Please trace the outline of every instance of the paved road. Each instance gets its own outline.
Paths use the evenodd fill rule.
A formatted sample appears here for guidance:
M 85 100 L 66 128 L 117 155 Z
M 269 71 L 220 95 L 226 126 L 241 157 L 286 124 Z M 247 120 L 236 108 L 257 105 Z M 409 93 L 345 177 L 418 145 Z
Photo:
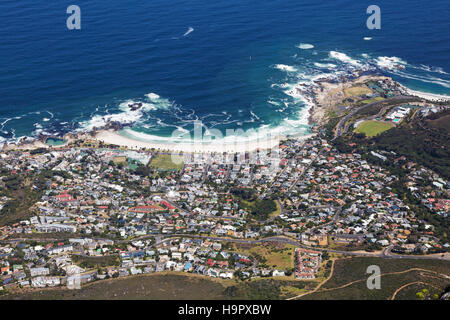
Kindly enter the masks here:
M 333 140 L 340 136 L 346 132 L 348 128 L 348 125 L 345 125 L 348 119 L 349 119 L 355 114 L 361 110 L 366 108 L 380 104 L 383 104 L 387 102 L 394 102 L 398 101 L 399 102 L 418 101 L 420 100 L 419 98 L 411 96 L 394 96 L 396 97 L 391 97 L 381 101 L 378 101 L 368 104 L 362 106 L 351 110 L 351 112 L 341 119 L 337 125 Z
M 337 222 L 340 214 L 342 210 L 342 208 L 341 206 L 337 207 L 334 207 L 330 205 L 327 205 L 323 206 L 316 206 L 316 208 L 329 208 L 331 207 L 335 209 L 337 208 L 336 213 L 331 221 L 327 222 L 327 223 L 312 227 L 309 231 L 312 232 L 315 230 L 331 224 Z
M 253 244 L 260 244 L 266 242 L 276 242 L 280 243 L 289 244 L 300 248 L 333 253 L 345 255 L 356 256 L 377 257 L 389 259 L 411 259 L 418 260 L 422 259 L 450 261 L 450 259 L 444 257 L 436 256 L 423 256 L 401 255 L 393 254 L 389 251 L 393 248 L 385 248 L 381 253 L 359 252 L 350 251 L 336 250 L 321 248 L 312 247 L 304 245 L 299 242 L 292 239 L 287 238 L 280 236 L 269 237 L 261 239 L 256 240 L 246 239 L 235 239 L 211 236 L 191 235 L 171 235 L 170 237 L 163 240 L 160 242 L 162 243 L 181 236 L 185 237 L 194 238 L 209 239 L 215 241 L 223 241 L 236 243 Z
M 287 191 L 290 191 L 293 187 L 297 185 L 298 181 L 302 178 L 305 173 L 323 153 L 325 150 L 325 148 L 322 148 L 315 158 L 308 164 L 306 165 L 301 173 L 297 178 L 291 185 L 288 189 Z M 306 141 L 305 141 L 302 146 L 303 149 L 303 147 L 306 143 Z
M 387 246 L 382 252 L 382 258 L 403 259 L 412 259 L 416 260 L 427 259 L 437 260 L 450 261 L 450 259 L 449 259 L 444 256 L 436 255 L 432 256 L 414 255 L 405 255 L 395 254 L 391 252 L 393 248 L 393 246 Z
M 249 244 L 259 244 L 267 242 L 275 242 L 292 245 L 296 247 L 306 249 L 352 256 L 378 257 L 388 259 L 407 259 L 420 260 L 424 259 L 429 260 L 433 260 L 450 261 L 450 259 L 442 256 L 431 256 L 401 255 L 391 253 L 392 246 L 386 247 L 381 253 L 361 252 L 328 249 L 326 248 L 320 248 L 307 246 L 295 240 L 281 236 L 276 236 L 259 239 L 238 239 L 210 236 L 195 235 L 187 234 L 176 234 L 165 235 L 159 234 L 147 235 L 129 240 L 119 240 L 114 242 L 123 243 L 129 243 L 134 241 L 150 239 L 159 237 L 160 238 L 164 238 L 155 244 L 157 244 L 169 241 L 170 239 L 182 237 L 189 238 L 209 239 L 215 241 L 219 241 Z M 8 242 L 12 243 L 22 241 L 19 239 L 15 239 L 13 240 L 5 240 L 1 242 Z M 44 241 L 48 240 L 53 241 L 56 239 L 34 239 L 40 241 Z M 98 238 L 94 240 L 106 240 Z M 26 240 L 32 240 L 31 238 Z

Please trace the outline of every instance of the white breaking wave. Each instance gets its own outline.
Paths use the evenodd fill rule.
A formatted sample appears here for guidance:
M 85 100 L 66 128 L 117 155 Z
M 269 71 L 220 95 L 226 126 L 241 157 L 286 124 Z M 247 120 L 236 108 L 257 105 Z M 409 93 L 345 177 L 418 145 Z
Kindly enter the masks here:
M 362 67 L 359 60 L 357 60 L 353 59 L 344 53 L 339 52 L 335 51 L 330 51 L 329 54 L 330 58 L 332 58 L 348 64 L 352 65 L 356 67 Z
M 101 115 L 97 115 L 93 116 L 90 120 L 86 121 L 80 123 L 81 126 L 80 131 L 89 130 L 93 130 L 95 126 L 97 128 L 101 128 L 105 126 L 111 122 L 117 122 L 121 124 L 131 124 L 137 122 L 141 117 L 141 113 L 135 111 L 127 113 L 126 112 L 108 115 L 103 116 Z
M 391 70 L 391 74 L 392 73 L 401 77 L 402 77 L 423 82 L 431 83 L 439 85 L 446 88 L 450 88 L 450 81 L 448 80 L 443 79 L 434 77 L 427 77 L 416 75 L 411 74 L 397 70 L 393 69 L 395 70 Z
M 186 133 L 190 131 L 180 126 L 176 126 L 176 127 L 178 131 Z
M 160 99 L 160 96 L 154 93 L 150 93 L 146 94 L 146 96 L 149 100 L 153 100 Z
M 261 120 L 260 117 L 259 117 L 252 111 L 250 111 L 250 114 L 255 118 L 253 119 L 260 120 Z
M 219 144 L 231 146 L 241 144 L 245 145 L 249 143 L 259 142 L 258 147 L 263 148 L 268 147 L 272 147 L 272 142 L 276 142 L 273 145 L 278 145 L 280 136 L 297 135 L 301 135 L 306 134 L 308 130 L 306 126 L 298 127 L 295 123 L 296 120 L 285 119 L 279 126 L 263 125 L 254 129 L 244 130 L 240 128 L 235 128 L 234 131 L 221 131 L 222 136 L 215 136 L 215 132 L 211 132 L 216 139 L 210 139 L 211 131 L 207 129 L 204 134 L 197 137 L 194 136 L 194 130 L 189 131 L 185 129 L 174 133 L 169 137 L 163 137 L 136 131 L 130 128 L 126 128 L 120 131 L 119 134 L 131 139 L 145 142 L 177 144 L 181 146 L 186 145 L 190 145 L 200 149 L 202 145 L 214 145 Z
M 327 63 L 320 63 L 316 62 L 313 64 L 317 67 L 321 68 L 332 69 L 336 68 L 336 65 L 335 64 Z
M 304 126 L 305 124 L 305 120 L 303 119 L 293 119 L 285 118 L 284 117 L 283 122 L 290 126 L 295 128 L 300 126 Z M 308 113 L 303 113 L 306 114 Z
M 146 102 L 130 100 L 125 101 L 119 104 L 119 109 L 123 111 L 118 113 L 113 114 L 101 115 L 95 115 L 89 120 L 81 122 L 79 131 L 92 130 L 94 127 L 99 128 L 106 126 L 109 122 L 115 122 L 119 123 L 123 125 L 132 124 L 136 123 L 140 121 L 144 115 L 144 112 L 152 111 L 160 109 L 168 109 L 172 104 L 168 99 L 162 98 L 158 95 L 154 93 L 150 93 L 146 95 L 146 96 L 150 102 Z M 137 104 L 142 104 L 139 108 L 134 111 L 130 109 L 130 105 Z
M 275 65 L 275 68 L 283 71 L 290 72 L 296 72 L 298 71 L 295 67 L 287 65 L 282 64 L 279 64 Z
M 153 103 L 148 103 L 132 100 L 127 100 L 127 101 L 120 103 L 119 106 L 120 110 L 126 111 L 128 113 L 141 113 L 142 111 L 146 111 L 157 110 L 158 108 L 158 106 Z M 134 111 L 131 111 L 129 106 L 137 103 L 142 104 L 140 108 Z
M 280 103 L 272 100 L 271 100 L 266 101 L 270 104 L 271 104 L 275 106 L 280 106 Z
M 392 70 L 397 69 L 401 66 L 403 66 L 407 64 L 407 62 L 402 60 L 403 59 L 394 56 L 394 57 L 381 56 L 376 59 L 376 63 L 378 67 L 385 69 Z
M 194 31 L 194 28 L 190 27 L 189 27 L 188 31 L 182 36 L 185 37 Z
M 411 65 L 406 62 L 400 58 L 396 57 L 390 57 L 382 56 L 375 59 L 375 62 L 378 67 L 398 76 L 405 78 L 419 81 L 423 82 L 436 84 L 446 88 L 450 88 L 450 81 L 448 80 L 433 76 L 426 76 L 415 74 L 410 73 L 403 70 L 407 65 L 408 69 L 417 69 L 429 72 L 435 72 L 443 74 L 447 74 L 441 69 L 435 69 L 424 65 L 418 66 Z
M 314 45 L 305 43 L 299 43 L 301 44 L 297 45 L 297 48 L 304 50 L 310 49 L 314 48 Z
M 420 66 L 409 66 L 415 69 L 417 69 L 433 73 L 438 73 L 447 75 L 450 73 L 445 72 L 441 67 L 437 67 L 429 66 L 421 64 Z
M 282 89 L 282 92 L 293 99 L 288 103 L 284 102 L 286 108 L 283 108 L 278 111 L 282 112 L 292 104 L 297 107 L 300 102 L 303 106 L 300 109 L 295 119 L 284 118 L 283 122 L 279 127 L 285 130 L 284 135 L 288 134 L 293 135 L 295 132 L 304 134 L 308 127 L 310 110 L 314 104 L 311 99 L 305 91 L 312 88 L 315 84 L 315 81 L 320 79 L 333 77 L 333 74 L 326 73 L 314 74 L 299 73 L 298 76 L 300 80 L 295 83 L 284 83 L 276 85 L 277 84 L 272 85 L 273 88 L 278 88 Z
M 222 143 L 233 142 L 233 143 L 241 141 L 242 142 L 257 140 L 261 138 L 261 136 L 258 136 L 258 129 L 251 130 L 245 131 L 241 134 L 243 132 L 236 132 L 240 135 L 229 135 L 225 136 L 225 132 L 222 132 L 223 136 L 219 141 L 219 139 L 211 141 L 208 141 L 208 139 L 204 138 L 204 134 L 196 138 L 201 140 L 195 140 L 194 134 L 194 130 L 191 131 L 184 128 L 182 128 L 178 131 L 173 132 L 173 135 L 169 137 L 164 137 L 141 132 L 139 132 L 129 128 L 123 129 L 121 133 L 130 138 L 146 142 L 174 143 L 213 143 L 215 144 L 219 142 Z M 211 131 L 205 131 L 205 136 L 211 134 Z
M 292 108 L 298 109 L 298 113 L 292 116 L 281 115 L 285 118 L 277 126 L 269 125 L 263 125 L 243 136 L 223 137 L 223 142 L 234 140 L 250 141 L 256 137 L 255 130 L 261 138 L 261 133 L 274 135 L 278 134 L 284 136 L 288 135 L 303 134 L 308 130 L 309 112 L 314 103 L 311 94 L 317 80 L 322 79 L 336 79 L 341 75 L 345 76 L 355 74 L 359 71 L 382 69 L 391 74 L 406 78 L 438 84 L 445 87 L 450 87 L 450 81 L 436 77 L 413 74 L 409 72 L 411 68 L 419 69 L 423 71 L 444 74 L 449 74 L 440 68 L 431 67 L 424 65 L 412 66 L 398 57 L 371 57 L 365 53 L 358 56 L 360 60 L 354 59 L 345 53 L 330 50 L 328 58 L 322 58 L 316 62 L 309 60 L 307 65 L 297 65 L 294 61 L 293 65 L 278 64 L 270 67 L 289 73 L 284 81 L 295 80 L 295 83 L 286 83 L 272 84 L 271 88 L 278 89 L 287 96 L 281 99 L 272 96 L 268 97 L 267 103 L 277 107 L 272 109 L 281 113 Z M 146 112 L 161 109 L 167 109 L 171 108 L 175 111 L 179 106 L 155 93 L 151 92 L 145 95 L 143 99 L 125 101 L 120 104 L 117 113 L 102 115 L 94 114 L 90 120 L 80 123 L 82 130 L 91 130 L 95 127 L 100 128 L 104 127 L 110 122 L 117 122 L 123 124 L 139 124 L 138 127 L 150 129 L 151 126 L 146 123 L 148 119 Z M 177 137 L 165 137 L 144 133 L 128 128 L 121 130 L 124 135 L 144 141 L 187 142 L 193 132 L 182 126 L 177 126 L 163 123 L 161 119 L 156 118 L 156 126 L 177 128 Z M 410 94 L 429 99 L 450 99 L 449 95 L 435 95 L 408 89 Z M 217 125 L 221 125 L 234 123 L 243 124 L 237 120 L 227 121 L 231 118 L 230 114 L 225 121 L 211 122 L 210 129 Z M 180 116 L 174 115 L 185 123 L 192 124 L 193 118 L 186 119 L 185 115 Z M 302 43 L 296 47 L 302 49 L 312 49 L 314 45 Z M 137 110 L 132 111 L 129 105 L 136 103 L 143 103 Z M 249 122 L 254 122 L 261 119 L 251 111 L 249 111 L 252 116 Z M 0 125 L 1 129 L 9 121 L 17 118 L 5 119 Z M 42 132 L 41 125 L 35 124 L 36 132 Z M 184 35 L 185 37 L 195 30 L 190 28 Z M 221 111 L 222 115 L 228 115 L 226 111 Z M 153 121 L 156 114 L 151 113 Z M 49 118 L 43 118 L 43 121 L 49 121 Z M 401 70 L 407 66 L 409 70 Z M 0 142 L 4 139 L 0 136 Z M 49 113 L 52 119 L 53 114 Z M 240 114 L 244 110 L 239 110 Z
M 145 96 L 156 106 L 157 109 L 167 109 L 172 106 L 172 105 L 171 101 L 165 98 L 163 98 L 158 95 L 154 93 L 150 93 Z
M 373 40 L 372 39 L 372 37 L 364 37 L 363 39 L 367 41 Z

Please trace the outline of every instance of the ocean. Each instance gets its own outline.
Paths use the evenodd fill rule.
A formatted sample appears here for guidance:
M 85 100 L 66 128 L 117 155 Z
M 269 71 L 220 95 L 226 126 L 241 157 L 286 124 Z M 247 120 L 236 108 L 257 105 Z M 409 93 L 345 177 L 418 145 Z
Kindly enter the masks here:
M 228 0 L 202 1 L 161 0 L 95 1 L 91 0 L 27 1 L 2 0 L 0 6 L 0 141 L 10 141 L 42 134 L 55 135 L 101 127 L 111 120 L 128 126 L 120 133 L 129 137 L 150 141 L 171 141 L 175 130 L 184 139 L 188 139 L 196 122 L 201 122 L 205 129 L 217 129 L 226 134 L 226 130 L 243 129 L 242 138 L 258 133 L 309 134 L 308 113 L 311 102 L 309 98 L 295 93 L 298 85 L 306 85 L 321 77 L 332 78 L 361 70 L 390 76 L 410 89 L 438 94 L 450 95 L 450 20 L 447 1 L 377 1 L 381 11 L 381 30 L 370 30 L 366 27 L 367 9 L 372 1 L 296 1 L 282 0 L 264 1 Z M 67 30 L 67 7 L 74 4 L 81 8 L 81 30 Z M 143 103 L 140 109 L 131 112 L 128 105 L 137 102 Z

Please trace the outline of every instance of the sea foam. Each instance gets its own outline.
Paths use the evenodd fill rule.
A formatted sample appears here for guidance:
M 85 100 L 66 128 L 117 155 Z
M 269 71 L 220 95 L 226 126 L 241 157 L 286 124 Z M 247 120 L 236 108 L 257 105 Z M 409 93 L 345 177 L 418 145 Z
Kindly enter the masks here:
M 362 67 L 362 66 L 359 60 L 352 59 L 352 58 L 347 55 L 347 54 L 335 51 L 330 51 L 329 53 L 329 57 L 354 66 L 357 67 Z
M 189 28 L 187 32 L 184 32 L 186 33 L 182 36 L 185 37 L 194 31 L 194 28 L 190 27 Z
M 376 63 L 378 67 L 385 69 L 391 70 L 396 69 L 401 65 L 406 65 L 407 63 L 400 58 L 394 56 L 394 57 L 381 56 L 376 59 Z
M 282 64 L 279 64 L 275 65 L 275 67 L 276 69 L 288 72 L 296 72 L 298 71 L 295 67 L 287 65 Z
M 301 44 L 297 45 L 297 48 L 304 50 L 310 49 L 314 48 L 314 45 L 306 43 L 299 43 Z
M 103 115 L 96 114 L 89 120 L 81 122 L 78 131 L 91 130 L 95 127 L 100 128 L 105 126 L 111 122 L 116 122 L 124 125 L 128 125 L 140 122 L 143 119 L 144 113 L 161 109 L 168 109 L 172 105 L 169 100 L 161 97 L 155 93 L 150 93 L 145 95 L 150 102 L 135 100 L 127 100 L 119 104 L 119 108 L 122 112 Z M 137 110 L 130 110 L 130 105 L 137 104 L 142 104 Z
M 336 68 L 336 65 L 331 63 L 321 63 L 315 62 L 314 65 L 319 68 L 333 69 Z

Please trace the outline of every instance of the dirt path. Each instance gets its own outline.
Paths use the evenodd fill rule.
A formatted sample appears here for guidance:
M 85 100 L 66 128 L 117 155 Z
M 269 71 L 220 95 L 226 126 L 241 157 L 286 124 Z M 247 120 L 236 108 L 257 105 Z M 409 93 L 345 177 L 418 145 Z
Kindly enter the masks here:
M 419 271 L 431 273 L 439 276 L 438 280 L 439 279 L 444 278 L 448 279 L 450 276 L 433 271 L 425 269 L 419 268 L 413 268 L 402 271 L 381 274 L 380 277 L 382 276 L 407 273 L 413 271 Z M 330 279 L 333 274 L 334 268 L 334 259 L 333 262 L 330 276 L 317 286 L 313 291 L 309 292 L 287 299 L 287 300 L 291 300 L 295 299 L 317 292 L 321 287 L 324 284 Z M 363 279 L 355 280 L 338 287 L 330 288 L 325 288 L 319 291 L 321 292 L 330 291 L 341 289 L 350 286 L 355 283 L 362 282 L 368 280 L 365 278 Z M 402 289 L 408 285 L 414 284 L 419 282 L 427 285 L 430 285 L 420 281 L 418 281 L 403 286 L 397 289 L 393 296 L 395 299 L 395 295 Z M 427 276 L 437 278 L 429 275 L 421 274 L 423 276 Z
M 442 289 L 433 285 L 420 281 L 416 281 L 404 285 L 396 289 L 392 296 L 391 296 L 390 300 L 394 300 L 397 294 L 403 289 L 411 285 L 417 284 L 421 284 L 434 287 L 435 288 L 439 290 Z
M 391 296 L 390 300 L 394 300 L 398 292 L 407 287 L 411 285 L 418 284 L 425 284 L 424 282 L 420 281 L 414 281 L 416 282 L 412 282 L 404 285 L 396 289 L 392 296 Z
M 442 275 L 434 271 L 429 270 L 420 268 L 413 268 L 402 271 L 394 272 L 393 272 L 381 274 L 380 277 L 383 276 L 396 274 L 400 274 L 407 273 L 413 271 L 422 271 L 441 275 L 441 277 L 447 277 L 446 275 Z M 339 289 L 347 287 L 355 283 L 356 283 L 368 280 L 366 279 L 368 278 L 363 278 L 365 279 L 361 279 L 353 281 L 341 286 L 333 288 L 326 288 L 321 291 L 330 291 Z

